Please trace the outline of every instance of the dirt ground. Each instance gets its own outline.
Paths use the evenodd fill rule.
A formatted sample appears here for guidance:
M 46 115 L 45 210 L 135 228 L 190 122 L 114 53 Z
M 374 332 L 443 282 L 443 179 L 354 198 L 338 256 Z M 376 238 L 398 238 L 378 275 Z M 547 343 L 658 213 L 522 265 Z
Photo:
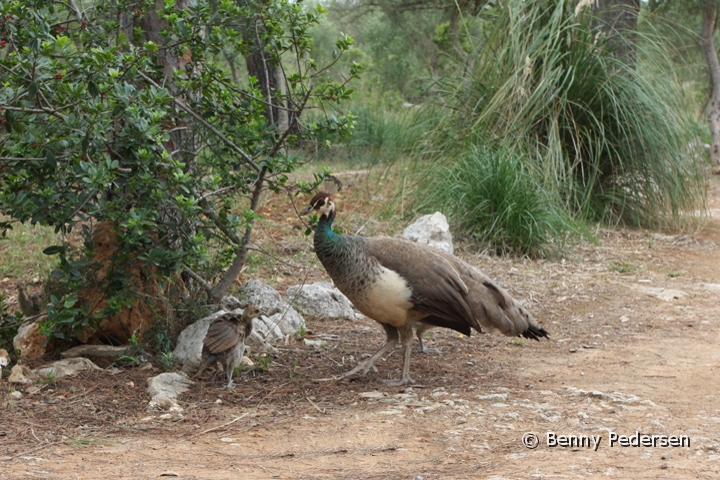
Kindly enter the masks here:
M 374 352 L 384 340 L 381 327 L 368 319 L 351 322 L 309 321 L 309 338 L 324 339 L 328 345 L 319 351 L 294 340 L 282 346 L 269 369 L 241 372 L 234 391 L 221 390 L 221 381 L 202 383 L 180 397 L 181 415 L 147 411 L 146 379 L 160 370 L 131 369 L 112 375 L 104 371 L 60 380 L 33 394 L 21 386 L 22 399 L 10 399 L 7 381 L 0 382 L 0 479 L 50 478 L 55 479 L 131 479 L 173 477 L 190 479 L 263 478 L 401 479 L 640 478 L 720 479 L 720 176 L 710 179 L 709 218 L 702 230 L 680 236 L 633 230 L 598 232 L 599 243 L 580 246 L 564 261 L 510 260 L 458 252 L 520 298 L 551 334 L 550 341 L 534 342 L 484 335 L 462 338 L 453 332 L 437 329 L 427 333 L 427 343 L 442 354 L 413 353 L 411 373 L 417 384 L 410 388 L 386 387 L 380 379 L 399 377 L 402 358 L 397 350 L 378 364 L 380 371 L 345 382 L 316 381 L 349 370 L 356 360 Z M 686 436 L 683 447 L 609 445 L 611 437 L 639 435 Z M 599 447 L 549 445 L 552 436 L 601 437 Z M 528 448 L 522 443 L 526 432 L 538 435 L 538 448 Z M 318 263 L 313 277 L 323 278 Z

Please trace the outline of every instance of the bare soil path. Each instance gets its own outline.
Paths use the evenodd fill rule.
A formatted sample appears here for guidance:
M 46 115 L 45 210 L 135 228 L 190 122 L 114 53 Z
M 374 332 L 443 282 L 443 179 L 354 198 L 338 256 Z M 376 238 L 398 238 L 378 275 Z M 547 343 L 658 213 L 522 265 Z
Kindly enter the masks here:
M 459 253 L 524 300 L 553 338 L 540 344 L 484 335 L 462 338 L 453 332 L 437 330 L 428 333 L 428 344 L 441 349 L 442 355 L 413 354 L 412 375 L 419 384 L 409 389 L 386 387 L 380 380 L 397 376 L 402 362 L 398 351 L 380 363 L 380 371 L 345 383 L 313 381 L 348 370 L 354 359 L 375 351 L 383 340 L 382 330 L 372 321 L 310 323 L 314 337 L 327 340 L 327 347 L 317 351 L 299 342 L 283 346 L 268 371 L 245 372 L 238 377 L 239 385 L 232 393 L 219 388 L 220 382 L 202 384 L 181 398 L 182 415 L 148 412 L 145 379 L 158 371 L 133 369 L 112 376 L 104 372 L 61 379 L 32 395 L 22 388 L 22 399 L 10 399 L 7 381 L 0 382 L 0 479 L 50 478 L 55 479 L 132 479 L 170 477 L 191 479 L 264 478 L 392 479 L 647 478 L 720 479 L 720 177 L 711 178 L 708 223 L 699 233 L 667 236 L 653 232 L 623 230 L 599 232 L 600 243 L 579 248 L 565 261 L 525 261 L 482 257 Z M 690 446 L 677 447 L 609 445 L 611 435 L 636 437 L 640 435 L 686 436 Z M 548 435 L 601 438 L 599 446 L 549 446 Z M 526 433 L 538 434 L 539 446 L 528 449 L 522 442 Z

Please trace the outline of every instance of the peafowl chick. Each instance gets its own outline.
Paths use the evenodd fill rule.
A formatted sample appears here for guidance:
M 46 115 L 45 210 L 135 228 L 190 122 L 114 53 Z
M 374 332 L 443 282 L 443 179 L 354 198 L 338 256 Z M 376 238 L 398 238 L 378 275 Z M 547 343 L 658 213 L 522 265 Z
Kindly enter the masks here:
M 404 348 L 404 361 L 401 379 L 385 382 L 390 385 L 401 385 L 414 382 L 409 374 L 413 329 L 417 331 L 423 351 L 422 332 L 431 327 L 449 328 L 470 336 L 472 328 L 478 331 L 498 332 L 508 336 L 520 336 L 536 340 L 549 335 L 522 305 L 480 271 L 454 256 L 427 246 L 395 238 L 379 238 L 337 235 L 331 228 L 336 215 L 336 205 L 330 194 L 323 192 L 314 196 L 305 212 L 317 211 L 320 217 L 314 235 L 314 248 L 319 259 L 336 285 L 363 314 L 379 322 L 385 330 L 387 338 L 385 345 L 376 353 L 342 376 L 346 377 L 375 368 L 374 362 L 400 342 Z
M 25 286 L 21 284 L 17 284 L 18 294 L 18 302 L 21 312 L 27 317 L 40 314 L 44 310 L 43 299 L 43 295 L 40 291 L 29 295 Z
M 250 305 L 243 312 L 241 316 L 233 313 L 227 313 L 219 317 L 212 322 L 203 341 L 201 364 L 198 371 L 193 378 L 198 376 L 210 365 L 214 362 L 218 362 L 223 365 L 226 373 L 227 382 L 226 389 L 234 388 L 232 378 L 235 367 L 241 363 L 245 348 L 245 341 L 252 331 L 252 320 L 259 317 L 262 313 L 258 307 Z

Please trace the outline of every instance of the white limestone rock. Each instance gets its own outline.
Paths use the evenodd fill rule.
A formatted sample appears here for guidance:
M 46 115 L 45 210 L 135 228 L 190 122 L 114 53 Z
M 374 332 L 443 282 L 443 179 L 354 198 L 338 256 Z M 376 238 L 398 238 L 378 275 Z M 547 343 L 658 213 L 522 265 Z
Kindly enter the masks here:
M 338 319 L 355 320 L 363 317 L 354 308 L 349 299 L 329 282 L 319 281 L 308 285 L 298 285 L 289 287 L 286 294 L 288 301 L 299 308 L 305 313 L 320 319 Z
M 406 228 L 402 234 L 403 238 L 419 243 L 428 245 L 446 252 L 450 254 L 454 253 L 452 238 L 446 217 L 441 212 L 436 212 L 431 215 L 425 215 Z

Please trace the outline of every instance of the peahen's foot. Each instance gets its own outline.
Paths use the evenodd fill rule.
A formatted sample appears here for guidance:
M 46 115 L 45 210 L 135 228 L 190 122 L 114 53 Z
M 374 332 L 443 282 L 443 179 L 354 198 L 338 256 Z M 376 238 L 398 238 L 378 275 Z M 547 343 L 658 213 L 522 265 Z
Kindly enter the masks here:
M 397 344 L 397 337 L 393 337 L 389 336 L 385 345 L 373 355 L 364 361 L 358 364 L 356 367 L 342 375 L 342 378 L 347 378 L 361 371 L 364 375 L 372 368 L 376 373 L 378 371 L 374 364 L 378 359 Z
M 383 383 L 389 386 L 401 386 L 409 384 L 414 384 L 415 382 L 413 379 L 408 376 L 407 378 L 403 378 L 396 380 L 383 380 Z
M 356 374 L 360 371 L 364 376 L 371 368 L 374 372 L 378 372 L 377 368 L 374 364 L 374 358 L 372 357 L 359 364 L 354 368 L 346 373 L 342 374 L 342 378 L 347 378 Z

